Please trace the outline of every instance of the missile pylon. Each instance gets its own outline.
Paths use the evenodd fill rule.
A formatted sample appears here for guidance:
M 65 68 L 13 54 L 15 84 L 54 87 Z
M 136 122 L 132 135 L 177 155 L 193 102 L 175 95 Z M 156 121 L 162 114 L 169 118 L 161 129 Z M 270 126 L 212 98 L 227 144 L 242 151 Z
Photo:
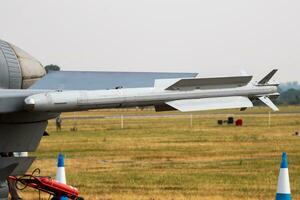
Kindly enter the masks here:
M 290 200 L 292 199 L 291 194 L 289 179 L 288 165 L 287 158 L 287 154 L 284 152 L 283 151 L 281 165 L 278 179 L 278 183 L 276 196 L 276 200 Z

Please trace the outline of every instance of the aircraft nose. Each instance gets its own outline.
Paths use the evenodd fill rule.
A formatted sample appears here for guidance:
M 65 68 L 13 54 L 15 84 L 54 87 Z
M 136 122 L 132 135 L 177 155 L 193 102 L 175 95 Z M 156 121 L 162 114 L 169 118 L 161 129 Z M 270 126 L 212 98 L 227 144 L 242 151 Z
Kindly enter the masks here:
M 24 100 L 25 104 L 24 106 L 25 110 L 29 111 L 33 111 L 35 107 L 35 100 L 33 98 L 29 97 Z

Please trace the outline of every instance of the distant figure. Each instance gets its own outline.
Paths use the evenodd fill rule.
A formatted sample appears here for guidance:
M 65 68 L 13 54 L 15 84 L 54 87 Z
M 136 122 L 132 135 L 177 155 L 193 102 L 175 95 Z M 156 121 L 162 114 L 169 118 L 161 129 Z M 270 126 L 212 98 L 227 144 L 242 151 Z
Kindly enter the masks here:
M 57 133 L 59 131 L 61 131 L 62 120 L 59 115 L 56 119 L 56 129 Z

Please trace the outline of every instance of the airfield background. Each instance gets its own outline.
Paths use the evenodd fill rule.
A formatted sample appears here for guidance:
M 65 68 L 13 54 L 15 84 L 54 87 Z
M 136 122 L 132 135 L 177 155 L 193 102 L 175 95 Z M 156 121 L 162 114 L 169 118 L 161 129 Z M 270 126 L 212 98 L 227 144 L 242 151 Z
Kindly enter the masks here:
M 300 162 L 298 154 L 300 150 L 300 137 L 294 134 L 300 127 L 300 106 L 280 106 L 280 112 L 271 113 L 271 121 L 269 121 L 269 109 L 265 107 L 256 107 L 243 112 L 236 110 L 198 112 L 183 114 L 178 112 L 156 113 L 150 108 L 142 109 L 119 109 L 95 111 L 66 113 L 62 114 L 63 123 L 61 132 L 56 132 L 55 120 L 50 120 L 48 130 L 50 137 L 44 137 L 36 153 L 32 153 L 38 157 L 31 169 L 38 167 L 42 169 L 42 174 L 50 175 L 54 177 L 56 172 L 56 156 L 58 152 L 63 152 L 66 157 L 66 175 L 69 183 L 79 189 L 80 195 L 88 199 L 139 199 L 144 200 L 155 199 L 191 199 L 217 200 L 229 199 L 233 200 L 242 199 L 271 199 L 275 198 L 281 151 L 287 151 L 289 156 L 291 189 L 294 200 L 300 198 L 300 187 L 299 176 Z M 243 127 L 229 126 L 220 126 L 216 123 L 218 119 L 225 119 L 229 116 L 233 116 L 237 119 L 241 117 L 244 121 Z M 37 196 L 36 192 L 27 190 L 22 193 L 23 198 L 32 198 Z M 77 131 L 70 131 L 73 126 L 77 126 Z

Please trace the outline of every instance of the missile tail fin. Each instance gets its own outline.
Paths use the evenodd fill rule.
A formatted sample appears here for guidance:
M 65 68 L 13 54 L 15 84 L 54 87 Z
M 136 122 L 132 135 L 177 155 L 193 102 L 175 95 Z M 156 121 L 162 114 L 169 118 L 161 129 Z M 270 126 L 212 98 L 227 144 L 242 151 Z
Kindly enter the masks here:
M 259 99 L 260 100 L 274 111 L 279 111 L 278 107 L 271 101 L 269 97 L 265 96 L 260 96 L 262 97 L 258 97 Z
M 261 85 L 267 84 L 268 84 L 268 83 L 278 70 L 279 69 L 274 69 L 269 73 L 262 79 L 257 83 Z

